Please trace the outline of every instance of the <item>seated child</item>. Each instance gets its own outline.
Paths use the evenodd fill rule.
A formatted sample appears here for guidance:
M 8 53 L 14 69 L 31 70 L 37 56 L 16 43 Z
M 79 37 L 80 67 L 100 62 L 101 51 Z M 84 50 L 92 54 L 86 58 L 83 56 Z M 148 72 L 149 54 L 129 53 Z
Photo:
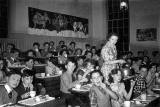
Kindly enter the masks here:
M 22 80 L 18 87 L 15 89 L 18 94 L 18 100 L 20 100 L 25 99 L 30 97 L 30 91 L 37 91 L 36 88 L 38 87 L 33 86 L 33 82 L 32 84 L 33 80 L 33 78 L 32 71 L 26 69 L 26 70 L 23 71 L 22 77 L 21 81 Z
M 62 96 L 61 97 L 65 99 L 67 105 L 75 105 L 72 103 L 76 103 L 76 100 L 77 98 L 73 96 L 69 90 L 70 89 L 76 85 L 76 84 L 80 84 L 80 81 L 74 81 L 73 83 L 72 78 L 72 76 L 73 72 L 76 67 L 75 62 L 72 60 L 68 60 L 65 66 L 66 70 L 61 76 L 60 83 L 60 89 L 62 93 Z
M 17 98 L 18 94 L 17 93 L 14 89 L 15 88 L 18 86 L 20 81 L 21 75 L 15 71 L 12 71 L 8 73 L 6 79 L 7 83 L 4 85 L 0 85 L 0 105 L 11 103 L 13 103 L 13 104 L 17 102 Z
M 146 78 L 148 74 L 148 67 L 145 65 L 141 65 L 139 69 L 140 70 L 140 74 L 135 77 L 135 85 L 133 89 L 133 92 L 132 97 L 135 98 L 137 97 L 146 91 L 147 87 L 147 83 Z
M 118 96 L 119 97 L 118 101 L 114 100 L 112 100 L 112 107 L 121 107 L 121 104 L 126 100 L 130 100 L 132 93 L 135 82 L 134 81 L 132 82 L 131 80 L 131 86 L 129 91 L 127 94 L 124 83 L 122 81 L 122 74 L 120 69 L 113 69 L 109 75 L 109 82 L 111 83 L 110 86 L 113 92 L 115 92 Z
M 111 102 L 111 98 L 117 100 L 118 98 L 116 94 L 109 89 L 109 87 L 108 87 L 102 82 L 103 78 L 102 73 L 100 71 L 96 70 L 94 70 L 91 74 L 91 81 L 93 85 L 92 86 L 90 90 L 89 96 L 90 100 L 90 106 L 93 107 L 112 107 Z

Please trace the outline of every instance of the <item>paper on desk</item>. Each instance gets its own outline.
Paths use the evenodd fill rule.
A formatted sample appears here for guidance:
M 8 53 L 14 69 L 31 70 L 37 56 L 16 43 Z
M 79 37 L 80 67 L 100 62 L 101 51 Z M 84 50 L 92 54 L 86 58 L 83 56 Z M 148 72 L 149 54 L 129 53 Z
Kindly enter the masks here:
M 47 97 L 47 99 L 41 99 L 40 101 L 36 101 L 36 97 L 32 97 L 34 98 L 31 98 L 19 101 L 18 103 L 23 105 L 32 106 L 40 104 L 46 102 L 56 99 L 53 97 Z

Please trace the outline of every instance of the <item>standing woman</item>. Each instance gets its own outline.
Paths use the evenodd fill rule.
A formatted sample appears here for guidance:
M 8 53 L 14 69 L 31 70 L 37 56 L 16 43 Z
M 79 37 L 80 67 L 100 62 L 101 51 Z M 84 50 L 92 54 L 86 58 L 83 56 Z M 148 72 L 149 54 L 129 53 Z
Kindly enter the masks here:
M 101 53 L 102 58 L 104 61 L 102 66 L 101 71 L 102 72 L 105 79 L 105 82 L 109 84 L 108 80 L 108 76 L 112 69 L 116 68 L 118 63 L 123 64 L 121 63 L 125 63 L 125 61 L 123 60 L 117 60 L 117 52 L 115 44 L 117 43 L 118 39 L 118 35 L 114 33 L 112 33 L 108 35 L 108 40 L 104 47 L 102 48 Z

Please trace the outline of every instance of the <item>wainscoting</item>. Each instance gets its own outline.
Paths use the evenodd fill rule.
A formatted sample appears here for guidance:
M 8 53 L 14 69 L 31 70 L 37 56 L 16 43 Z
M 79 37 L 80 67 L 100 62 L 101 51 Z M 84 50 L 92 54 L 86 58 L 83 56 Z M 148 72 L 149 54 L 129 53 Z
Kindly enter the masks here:
M 55 40 L 48 38 L 43 39 L 45 38 L 37 38 L 39 39 L 35 38 L 37 39 L 25 38 L 26 39 L 20 38 L 16 39 L 8 38 L 2 38 L 1 37 L 0 42 L 2 45 L 2 51 L 4 51 L 6 49 L 7 43 L 11 43 L 15 44 L 16 47 L 22 51 L 25 51 L 29 49 L 32 49 L 32 46 L 34 42 L 39 42 L 41 46 L 40 48 L 43 48 L 43 43 L 46 42 L 54 41 L 55 42 L 55 46 L 57 46 L 57 45 L 59 41 L 60 40 Z M 73 41 L 76 42 L 78 48 L 82 48 L 82 50 L 87 42 L 83 42 Z M 71 41 L 69 40 L 64 40 L 67 46 Z

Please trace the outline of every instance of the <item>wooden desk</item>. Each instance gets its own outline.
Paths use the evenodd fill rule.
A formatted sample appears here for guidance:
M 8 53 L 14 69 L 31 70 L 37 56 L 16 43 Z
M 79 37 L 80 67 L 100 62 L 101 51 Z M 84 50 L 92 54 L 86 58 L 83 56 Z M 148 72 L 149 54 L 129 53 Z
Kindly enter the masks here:
M 147 95 L 147 98 L 145 99 L 147 99 L 143 105 L 143 103 L 139 104 L 137 104 L 135 103 L 136 101 L 133 103 L 132 101 L 131 106 L 132 107 L 160 107 L 160 97 L 155 96 L 151 96 Z M 136 99 L 139 99 L 140 95 L 139 97 Z
M 34 65 L 33 68 L 36 72 L 37 73 L 44 73 L 45 72 L 45 68 L 46 64 L 36 64 L 38 65 Z M 16 70 L 20 72 L 21 72 L 21 68 L 22 69 L 26 66 L 22 65 L 24 66 L 14 66 L 16 67 L 12 66 L 14 67 L 9 67 L 9 69 L 13 70 L 11 69 Z
M 19 103 L 14 106 L 14 107 L 18 107 L 16 106 L 21 107 L 61 107 L 65 104 L 64 103 L 61 99 L 54 99 L 56 100 L 52 100 L 48 101 L 38 104 L 32 106 L 20 104 Z
M 90 103 L 89 94 L 89 90 L 76 90 L 73 88 L 72 88 L 68 90 L 70 91 L 70 92 L 81 100 L 81 102 L 83 105 L 83 107 L 90 107 Z M 82 85 L 82 87 L 83 87 L 83 86 Z
M 42 78 L 36 78 L 36 82 L 38 83 L 42 83 L 42 84 L 45 88 L 46 89 L 46 93 L 50 96 L 55 97 L 59 97 L 60 95 L 60 76 L 50 76 L 52 77 Z

